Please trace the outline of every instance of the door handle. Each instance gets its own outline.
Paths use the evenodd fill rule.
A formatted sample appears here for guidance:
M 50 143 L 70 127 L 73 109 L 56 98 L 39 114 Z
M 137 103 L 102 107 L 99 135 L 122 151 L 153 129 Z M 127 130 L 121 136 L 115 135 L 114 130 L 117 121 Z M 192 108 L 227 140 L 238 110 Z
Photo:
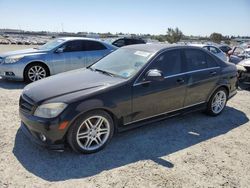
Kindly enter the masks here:
M 175 81 L 179 84 L 182 84 L 186 81 L 182 78 L 180 78 Z
M 210 72 L 211 77 L 212 76 L 214 76 L 218 73 L 215 71 L 214 71 Z

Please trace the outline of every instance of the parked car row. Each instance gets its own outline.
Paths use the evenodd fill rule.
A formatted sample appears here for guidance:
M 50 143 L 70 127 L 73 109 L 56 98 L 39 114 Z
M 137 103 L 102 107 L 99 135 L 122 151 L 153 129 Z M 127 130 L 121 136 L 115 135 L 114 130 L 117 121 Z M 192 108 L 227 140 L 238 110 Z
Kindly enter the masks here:
M 34 142 L 45 147 L 56 150 L 64 150 L 66 143 L 75 151 L 81 153 L 94 153 L 104 148 L 115 133 L 161 119 L 193 111 L 204 110 L 211 116 L 217 116 L 223 111 L 228 100 L 236 94 L 237 69 L 235 65 L 224 61 L 214 55 L 207 50 L 197 47 L 182 45 L 183 46 L 172 45 L 141 44 L 122 47 L 107 55 L 95 63 L 85 68 L 60 74 L 32 83 L 25 87 L 20 99 L 19 107 L 21 122 L 21 130 Z M 65 49 L 83 48 L 86 44 L 86 40 L 79 39 L 76 45 L 63 45 L 73 42 L 69 39 L 59 39 L 44 46 L 41 50 L 52 48 L 55 56 L 64 56 Z M 93 45 L 104 50 L 103 46 L 110 50 L 110 46 L 100 42 Z M 39 71 L 38 67 L 34 67 L 34 71 Z
M 228 100 L 236 94 L 237 70 L 235 65 L 227 62 L 226 55 L 218 47 L 211 45 L 182 45 L 146 44 L 140 39 L 121 38 L 114 42 L 116 46 L 97 40 L 86 38 L 72 38 L 68 37 L 53 40 L 38 48 L 6 53 L 0 56 L 0 75 L 4 78 L 9 79 L 24 80 L 28 82 L 35 82 L 25 86 L 19 101 L 19 109 L 21 121 L 21 128 L 28 138 L 39 145 L 55 150 L 64 150 L 66 143 L 75 151 L 81 153 L 94 153 L 104 148 L 115 133 L 164 118 L 193 111 L 201 110 L 206 111 L 208 115 L 215 116 L 219 115 L 225 107 Z M 66 72 L 47 78 L 46 77 L 62 72 Z

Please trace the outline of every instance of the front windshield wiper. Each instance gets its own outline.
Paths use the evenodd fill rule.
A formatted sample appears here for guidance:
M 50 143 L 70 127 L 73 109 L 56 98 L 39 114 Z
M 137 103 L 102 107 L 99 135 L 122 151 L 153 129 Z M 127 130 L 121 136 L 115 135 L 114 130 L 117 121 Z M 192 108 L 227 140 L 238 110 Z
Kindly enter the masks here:
M 91 70 L 92 70 L 103 73 L 104 74 L 108 75 L 112 77 L 117 76 L 115 74 L 108 72 L 104 70 L 99 69 L 95 69 L 91 68 Z

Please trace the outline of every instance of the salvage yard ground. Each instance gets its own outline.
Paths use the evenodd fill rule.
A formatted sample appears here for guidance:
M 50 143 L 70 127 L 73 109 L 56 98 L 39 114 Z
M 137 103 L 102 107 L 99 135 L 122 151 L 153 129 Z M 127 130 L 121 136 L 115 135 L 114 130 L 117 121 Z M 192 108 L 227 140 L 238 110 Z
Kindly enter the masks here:
M 32 144 L 19 129 L 20 123 L 18 115 L 18 103 L 19 97 L 25 84 L 20 82 L 10 82 L 0 79 L 0 187 L 85 187 L 198 187 L 249 187 L 250 183 L 250 90 L 240 90 L 236 96 L 231 100 L 222 115 L 217 117 L 211 117 L 199 112 L 169 119 L 155 123 L 116 135 L 104 150 L 90 155 L 77 155 L 69 150 L 59 153 L 40 148 Z

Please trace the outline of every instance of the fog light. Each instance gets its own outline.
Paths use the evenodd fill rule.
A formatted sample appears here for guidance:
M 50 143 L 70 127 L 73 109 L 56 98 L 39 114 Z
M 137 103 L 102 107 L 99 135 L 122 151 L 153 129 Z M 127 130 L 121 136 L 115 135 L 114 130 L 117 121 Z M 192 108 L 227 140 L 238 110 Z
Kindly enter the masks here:
M 14 76 L 16 75 L 12 72 L 5 72 L 5 75 L 8 76 Z
M 46 140 L 46 136 L 41 133 L 39 134 L 41 135 L 39 135 L 42 142 L 45 142 Z

